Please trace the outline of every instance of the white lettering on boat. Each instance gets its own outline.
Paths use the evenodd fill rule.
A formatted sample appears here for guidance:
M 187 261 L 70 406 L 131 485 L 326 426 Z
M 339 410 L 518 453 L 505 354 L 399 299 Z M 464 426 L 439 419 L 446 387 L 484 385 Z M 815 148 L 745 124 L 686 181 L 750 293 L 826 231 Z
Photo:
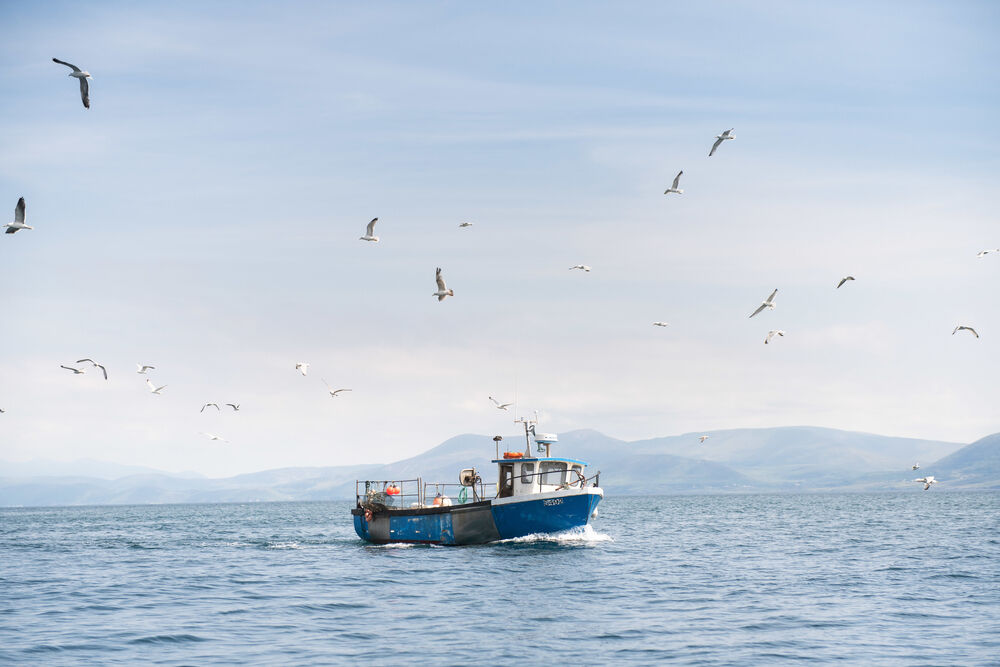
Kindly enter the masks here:
M 543 504 L 547 506 L 561 505 L 563 502 L 563 498 L 556 498 L 554 499 L 544 499 Z

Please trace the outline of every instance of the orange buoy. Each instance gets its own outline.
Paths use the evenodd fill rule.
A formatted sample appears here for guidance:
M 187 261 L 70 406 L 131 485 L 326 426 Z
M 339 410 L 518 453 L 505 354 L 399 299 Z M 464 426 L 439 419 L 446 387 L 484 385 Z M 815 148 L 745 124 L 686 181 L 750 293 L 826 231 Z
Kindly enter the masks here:
M 503 458 L 506 459 L 514 459 L 521 458 L 525 455 L 521 452 L 505 452 Z
M 400 488 L 394 484 L 390 484 L 385 490 L 386 495 L 400 495 Z

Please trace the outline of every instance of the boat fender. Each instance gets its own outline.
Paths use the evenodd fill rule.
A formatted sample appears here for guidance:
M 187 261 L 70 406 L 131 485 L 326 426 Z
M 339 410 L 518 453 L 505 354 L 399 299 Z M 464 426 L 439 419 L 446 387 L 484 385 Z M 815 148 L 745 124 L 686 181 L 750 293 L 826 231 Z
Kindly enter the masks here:
M 460 504 L 464 504 L 468 497 L 468 492 L 467 487 L 462 487 L 458 495 L 458 500 Z
M 374 516 L 372 511 L 370 508 L 366 508 L 364 514 L 364 515 L 366 522 L 371 522 Z

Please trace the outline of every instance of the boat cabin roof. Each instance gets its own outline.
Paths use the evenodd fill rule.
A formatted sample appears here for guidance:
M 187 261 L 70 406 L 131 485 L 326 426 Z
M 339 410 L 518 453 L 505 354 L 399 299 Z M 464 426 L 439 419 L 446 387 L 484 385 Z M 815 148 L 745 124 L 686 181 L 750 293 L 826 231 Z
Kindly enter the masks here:
M 509 458 L 497 459 L 490 461 L 493 463 L 512 463 L 525 462 L 548 461 L 564 462 L 586 466 L 590 464 L 583 461 L 569 458 L 555 457 L 518 457 L 514 458 Z

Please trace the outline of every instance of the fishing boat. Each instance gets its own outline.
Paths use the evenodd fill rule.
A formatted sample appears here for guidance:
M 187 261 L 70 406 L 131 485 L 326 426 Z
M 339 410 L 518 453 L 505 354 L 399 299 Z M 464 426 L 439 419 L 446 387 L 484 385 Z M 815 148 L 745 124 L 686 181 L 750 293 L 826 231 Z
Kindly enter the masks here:
M 501 436 L 494 437 L 498 482 L 485 482 L 475 467 L 460 470 L 458 483 L 425 482 L 422 478 L 403 480 L 357 480 L 356 485 L 356 506 L 352 510 L 355 530 L 362 539 L 374 543 L 422 543 L 446 545 L 480 544 L 535 534 L 558 532 L 587 525 L 604 495 L 599 483 L 600 471 L 588 478 L 585 471 L 587 463 L 576 459 L 552 456 L 551 448 L 559 442 L 555 434 L 535 433 L 536 420 L 517 420 L 525 428 L 525 450 L 500 452 Z M 532 439 L 537 447 L 535 456 L 531 451 Z

